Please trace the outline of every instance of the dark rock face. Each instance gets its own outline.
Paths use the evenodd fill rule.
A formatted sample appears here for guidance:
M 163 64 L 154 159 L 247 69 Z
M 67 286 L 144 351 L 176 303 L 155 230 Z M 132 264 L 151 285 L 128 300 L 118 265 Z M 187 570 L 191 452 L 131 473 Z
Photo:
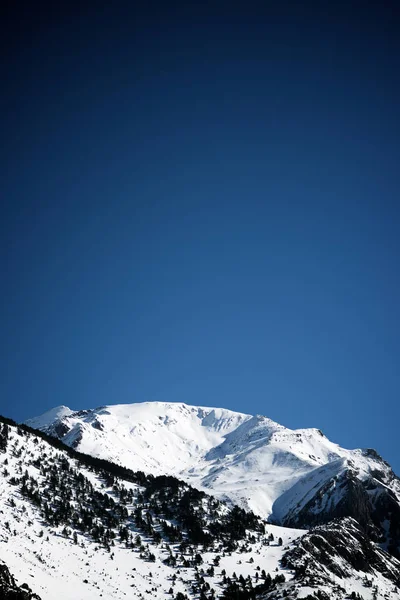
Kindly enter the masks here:
M 317 492 L 302 508 L 287 515 L 282 521 L 285 526 L 307 528 L 326 523 L 336 518 L 353 517 L 360 525 L 363 531 L 374 541 L 384 543 L 393 556 L 400 558 L 400 503 L 393 492 L 384 481 L 386 475 L 380 471 L 371 473 L 369 477 L 363 480 L 357 478 L 357 473 L 347 468 L 335 481 L 331 478 L 324 482 Z M 338 489 L 340 492 L 338 501 L 329 502 L 329 509 L 319 510 L 322 497 L 332 497 Z M 392 479 L 397 479 L 394 474 Z
M 102 423 L 97 419 L 96 419 L 91 423 L 92 427 L 98 430 L 103 431 L 104 429 L 104 427 Z
M 376 527 L 380 529 L 382 525 L 386 520 L 389 524 L 389 531 L 386 539 L 389 552 L 398 559 L 400 559 L 400 506 L 394 494 L 389 490 L 385 490 L 384 493 L 380 493 L 376 495 L 373 509 L 371 512 L 371 517 Z
M 69 429 L 69 428 L 64 422 L 60 420 L 60 421 L 56 422 L 53 427 L 51 433 L 57 437 L 57 438 L 61 439 L 68 433 Z
M 336 519 L 328 524 L 316 527 L 296 542 L 296 547 L 288 551 L 282 559 L 282 565 L 295 571 L 297 580 L 315 585 L 329 583 L 329 574 L 342 578 L 348 578 L 350 569 L 367 574 L 378 572 L 398 586 L 400 586 L 400 562 L 383 551 L 368 538 L 358 523 L 351 518 Z
M 375 449 L 371 448 L 367 448 L 362 450 L 363 455 L 367 457 L 372 458 L 381 462 L 385 465 L 390 468 L 390 467 L 389 463 L 384 460 Z
M 94 411 L 88 410 L 81 410 L 74 413 L 73 414 L 78 417 L 83 417 L 88 415 Z
M 352 472 L 348 470 L 344 474 L 340 479 L 335 482 L 331 479 L 327 480 L 318 491 L 301 509 L 292 514 L 287 515 L 283 521 L 284 525 L 296 527 L 311 527 L 328 522 L 332 519 L 350 516 L 355 518 L 365 530 L 372 523 L 370 513 L 369 498 L 361 481 L 356 478 Z M 338 488 L 341 492 L 341 499 L 336 504 L 332 503 L 329 509 L 320 510 L 319 505 L 322 498 L 326 495 L 330 495 L 332 488 Z
M 83 435 L 81 430 L 79 430 L 76 435 L 75 438 L 71 444 L 70 444 L 73 449 L 76 449 L 79 445 L 80 441 L 81 442 Z
M 0 562 L 0 598 L 3 600 L 41 600 L 39 596 L 33 592 L 26 583 L 22 584 L 19 588 L 5 563 Z

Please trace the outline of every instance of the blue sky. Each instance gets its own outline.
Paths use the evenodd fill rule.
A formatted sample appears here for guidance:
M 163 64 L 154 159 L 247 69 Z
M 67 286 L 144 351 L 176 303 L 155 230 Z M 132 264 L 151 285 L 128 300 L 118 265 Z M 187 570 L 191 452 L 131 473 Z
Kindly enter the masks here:
M 28 8 L 3 20 L 2 106 L 1 191 L 2 286 L 0 412 L 21 421 L 62 403 L 76 409 L 111 403 L 159 400 L 224 407 L 244 412 L 264 414 L 288 427 L 320 427 L 327 436 L 346 447 L 374 447 L 400 472 L 398 439 L 400 375 L 399 288 L 400 213 L 399 206 L 399 12 L 394 3 L 347 3 L 346 8 L 318 3 L 254 3 L 196 7 L 150 3 L 140 9 L 118 2 L 106 9 L 86 8 L 59 15 Z

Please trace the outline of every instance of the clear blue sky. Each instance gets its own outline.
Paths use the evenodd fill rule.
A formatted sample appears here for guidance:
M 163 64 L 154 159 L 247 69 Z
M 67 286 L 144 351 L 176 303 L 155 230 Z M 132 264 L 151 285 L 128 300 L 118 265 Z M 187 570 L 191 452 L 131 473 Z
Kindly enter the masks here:
M 400 228 L 399 188 L 400 24 L 398 2 L 300 3 L 210 3 L 193 9 L 186 3 L 112 3 L 106 8 L 89 8 L 89 1 L 80 12 L 71 8 L 61 16 L 33 5 L 2 18 L 1 111 L 1 268 L 2 276 L 0 413 L 21 421 L 62 403 L 76 409 L 112 403 L 158 400 L 225 407 L 243 412 L 264 414 L 290 427 L 316 426 L 344 447 L 374 447 L 400 472 L 399 434 L 400 412 L 399 270 Z

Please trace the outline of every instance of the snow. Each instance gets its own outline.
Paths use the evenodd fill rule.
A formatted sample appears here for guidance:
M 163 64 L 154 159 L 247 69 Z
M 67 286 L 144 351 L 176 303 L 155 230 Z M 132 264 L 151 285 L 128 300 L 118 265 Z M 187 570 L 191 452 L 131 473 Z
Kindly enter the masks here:
M 61 534 L 62 527 L 48 527 L 40 517 L 38 510 L 19 492 L 19 488 L 10 482 L 10 476 L 19 475 L 27 469 L 29 474 L 40 480 L 40 472 L 34 463 L 42 458 L 59 456 L 64 454 L 33 434 L 21 437 L 15 427 L 11 427 L 6 454 L 0 454 L 0 559 L 4 560 L 19 584 L 26 582 L 44 600 L 70 600 L 75 597 L 84 600 L 120 600 L 128 598 L 154 598 L 158 600 L 170 598 L 169 590 L 172 585 L 175 595 L 179 590 L 193 598 L 191 587 L 195 575 L 194 568 L 172 568 L 162 563 L 168 553 L 166 549 L 145 539 L 156 558 L 154 564 L 139 558 L 139 550 L 133 550 L 118 542 L 112 548 L 113 556 L 84 534 L 78 534 L 78 545 Z M 280 561 L 285 551 L 304 535 L 305 531 L 266 524 L 266 536 L 262 536 L 245 552 L 236 551 L 222 556 L 213 576 L 204 576 L 219 597 L 221 591 L 222 569 L 226 570 L 227 576 L 250 576 L 254 585 L 256 581 L 257 566 L 272 575 L 283 573 L 288 583 L 292 581 L 294 573 L 281 567 Z M 177 423 L 171 424 L 177 414 L 186 419 L 192 435 L 197 435 L 192 443 L 208 446 L 224 431 L 230 432 L 249 420 L 247 415 L 233 415 L 226 412 L 216 413 L 211 416 L 208 408 L 205 415 L 184 407 L 177 410 L 168 411 L 166 427 L 169 422 L 174 433 L 178 438 Z M 108 407 L 95 412 L 95 419 L 112 417 L 118 440 L 121 433 L 121 420 L 130 422 L 127 428 L 140 424 L 132 418 L 133 409 Z M 333 578 L 334 583 L 343 587 L 349 592 L 358 590 L 365 600 L 373 600 L 373 588 L 364 588 L 365 574 L 349 570 L 347 579 Z M 378 598 L 399 598 L 393 584 L 378 573 L 371 572 L 368 577 L 378 590 Z M 112 488 L 104 488 L 104 482 L 92 471 L 79 465 L 76 460 L 68 457 L 68 462 L 90 480 L 94 488 L 104 493 L 114 494 Z M 150 412 L 141 406 L 141 426 L 150 431 L 158 426 L 158 412 L 153 405 Z M 205 570 L 214 562 L 217 552 L 202 552 Z M 316 588 L 302 587 L 298 583 L 298 598 L 314 592 Z M 333 600 L 340 597 L 330 584 L 324 588 Z M 267 546 L 265 537 L 272 533 L 275 539 Z M 198 427 L 210 428 L 201 435 L 196 432 Z M 267 423 L 272 438 L 275 426 Z M 66 412 L 66 418 L 81 419 Z M 198 425 L 197 419 L 204 421 L 208 417 L 206 424 Z M 89 421 L 82 422 L 87 428 L 92 428 Z M 171 577 L 175 574 L 178 578 L 174 584 Z M 177 552 L 177 545 L 171 544 L 172 549 Z M 124 482 L 125 487 L 137 485 Z M 284 543 L 278 545 L 279 536 Z M 129 512 L 135 507 L 127 506 Z M 246 433 L 253 433 L 251 427 Z M 279 426 L 276 431 L 283 431 Z
M 0 559 L 4 560 L 20 586 L 24 581 L 44 600 L 69 600 L 78 596 L 82 600 L 97 600 L 100 596 L 106 600 L 119 600 L 128 597 L 136 598 L 151 597 L 159 599 L 172 597 L 168 592 L 172 584 L 175 592 L 181 591 L 190 595 L 190 586 L 194 579 L 194 568 L 179 568 L 180 574 L 173 586 L 172 577 L 178 571 L 161 562 L 167 555 L 167 551 L 145 539 L 156 558 L 156 563 L 146 562 L 138 556 L 138 551 L 133 551 L 118 543 L 112 549 L 113 556 L 85 535 L 79 534 L 77 545 L 61 534 L 62 527 L 49 527 L 42 521 L 36 508 L 19 493 L 18 488 L 10 484 L 10 477 L 20 472 L 21 466 L 37 479 L 40 479 L 39 470 L 31 464 L 45 453 L 49 456 L 57 456 L 61 453 L 42 440 L 34 443 L 34 435 L 21 439 L 13 427 L 8 446 L 10 450 L 6 455 L 8 476 L 0 475 Z M 215 577 L 205 576 L 213 588 L 220 590 L 221 572 L 224 567 L 229 577 L 233 572 L 254 577 L 257 563 L 268 571 L 280 570 L 279 563 L 284 548 L 277 545 L 266 546 L 260 541 L 255 544 L 250 553 L 242 554 L 235 552 L 221 559 L 220 566 L 215 568 Z M 304 531 L 284 528 L 268 525 L 268 531 L 282 537 L 286 546 L 302 535 Z M 79 468 L 96 488 L 104 493 L 103 484 L 95 474 L 88 469 Z M 204 553 L 204 569 L 213 563 L 216 553 Z M 4 455 L 0 455 L 1 468 L 3 472 Z M 75 460 L 68 458 L 70 464 L 78 466 Z M 18 447 L 20 454 L 13 450 Z M 248 561 L 253 558 L 254 564 Z M 176 550 L 175 544 L 170 545 Z
M 264 517 L 280 520 L 288 513 L 306 504 L 321 482 L 338 475 L 344 468 L 352 468 L 359 478 L 365 478 L 375 469 L 386 470 L 387 484 L 400 501 L 400 483 L 394 480 L 390 469 L 373 451 L 347 450 L 330 441 L 317 429 L 305 429 L 291 430 L 261 415 L 254 416 L 225 409 L 193 406 L 180 403 L 146 402 L 142 403 L 111 405 L 85 411 L 73 412 L 65 407 L 60 407 L 26 423 L 50 432 L 57 422 L 62 422 L 69 430 L 63 441 L 83 452 L 104 458 L 136 470 L 157 474 L 172 474 L 217 497 L 240 505 Z
M 38 417 L 35 417 L 26 421 L 26 424 L 33 428 L 39 429 L 43 429 L 47 427 L 56 421 L 72 414 L 74 412 L 66 406 L 61 405 L 50 410 Z

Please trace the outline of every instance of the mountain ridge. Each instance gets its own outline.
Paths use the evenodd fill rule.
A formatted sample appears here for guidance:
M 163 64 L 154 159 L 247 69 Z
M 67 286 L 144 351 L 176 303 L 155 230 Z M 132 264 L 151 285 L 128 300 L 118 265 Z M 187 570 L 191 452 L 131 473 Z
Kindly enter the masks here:
M 40 428 L 80 451 L 147 473 L 174 475 L 201 490 L 211 493 L 220 499 L 253 511 L 274 523 L 306 528 L 326 522 L 337 516 L 357 516 L 355 506 L 359 508 L 359 519 L 363 527 L 388 547 L 397 555 L 400 550 L 400 481 L 376 451 L 369 449 L 347 450 L 332 442 L 317 428 L 291 430 L 264 416 L 235 412 L 228 409 L 188 405 L 183 403 L 144 402 L 146 403 L 109 405 L 87 410 L 72 411 L 66 406 L 57 407 L 39 417 L 25 421 L 28 425 Z
M 0 581 L 0 592 L 26 594 L 28 581 L 42 600 L 79 598 L 83 600 L 137 598 L 170 598 L 174 600 L 237 600 L 271 600 L 278 597 L 327 600 L 398 598 L 400 582 L 400 563 L 367 537 L 360 525 L 352 518 L 337 519 L 308 531 L 266 524 L 262 519 L 237 507 L 230 508 L 208 495 L 171 476 L 146 475 L 76 451 L 48 434 L 0 417 L 0 564 L 7 563 L 5 582 Z

